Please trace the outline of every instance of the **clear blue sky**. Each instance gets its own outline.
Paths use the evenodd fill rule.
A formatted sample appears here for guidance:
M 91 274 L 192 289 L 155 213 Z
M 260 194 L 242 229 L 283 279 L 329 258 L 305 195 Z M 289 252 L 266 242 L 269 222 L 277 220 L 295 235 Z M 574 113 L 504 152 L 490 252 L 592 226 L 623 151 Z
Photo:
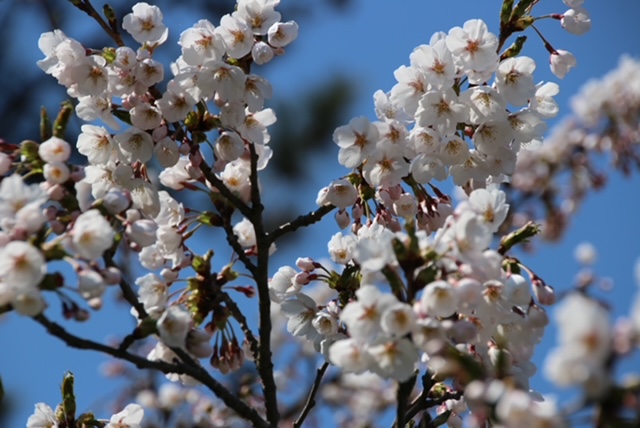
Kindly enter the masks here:
M 408 64 L 408 57 L 413 48 L 428 41 L 433 32 L 461 25 L 469 18 L 482 18 L 496 34 L 500 1 L 463 0 L 446 2 L 431 0 L 405 0 L 401 1 L 355 0 L 354 5 L 344 13 L 323 11 L 306 25 L 301 26 L 299 38 L 285 56 L 274 61 L 273 66 L 263 67 L 278 94 L 292 96 L 337 72 L 358 77 L 359 97 L 353 108 L 352 115 L 366 115 L 373 119 L 372 93 L 378 89 L 389 90 L 394 83 L 393 72 L 399 65 Z M 633 263 L 640 254 L 640 231 L 636 221 L 640 217 L 639 178 L 625 179 L 615 174 L 605 190 L 588 198 L 561 245 L 541 246 L 538 253 L 524 258 L 540 275 L 561 291 L 570 287 L 578 266 L 573 259 L 573 249 L 578 242 L 590 241 L 600 249 L 595 272 L 613 278 L 615 286 L 609 297 L 617 315 L 627 313 L 630 300 L 637 290 L 632 277 Z M 10 428 L 23 426 L 35 403 L 42 400 L 54 406 L 59 400 L 59 383 L 65 370 L 73 369 L 80 394 L 79 409 L 97 408 L 96 402 L 110 395 L 117 386 L 100 378 L 97 367 L 106 360 L 99 354 L 71 350 L 45 334 L 40 326 L 28 319 L 11 315 L 0 320 L 0 372 L 6 388 L 17 402 Z M 540 23 L 539 27 L 554 46 L 571 51 L 578 58 L 578 66 L 561 82 L 549 72 L 546 51 L 533 32 L 527 33 L 530 37 L 524 52 L 538 61 L 537 80 L 552 80 L 561 84 L 561 92 L 557 99 L 561 108 L 561 116 L 569 112 L 569 98 L 587 80 L 604 74 L 615 67 L 622 52 L 638 56 L 640 2 L 630 0 L 609 2 L 586 0 L 585 5 L 592 15 L 593 30 L 581 38 L 562 31 L 558 21 L 548 20 Z M 70 330 L 103 341 L 111 333 L 126 334 L 132 327 L 132 318 L 121 307 L 119 312 L 109 309 L 93 314 L 93 319 L 85 325 L 70 324 Z M 318 188 L 346 171 L 336 163 L 335 149 L 331 155 L 321 156 L 311 167 L 318 170 L 304 192 L 298 185 L 301 212 L 313 209 Z M 336 229 L 332 221 L 325 221 L 310 233 L 308 242 L 323 243 L 302 248 L 297 254 L 279 254 L 273 266 L 293 263 L 297 255 L 326 257 L 326 242 Z M 32 68 L 40 55 L 37 49 L 37 40 L 46 23 L 31 22 L 21 27 L 23 56 L 33 56 Z M 176 43 L 178 33 L 202 17 L 178 16 L 174 22 L 166 20 L 172 31 L 168 44 Z M 555 332 L 549 331 L 543 344 L 538 348 L 535 361 L 541 369 L 544 354 L 554 342 Z M 567 7 L 559 0 L 542 2 L 539 13 L 564 12 Z M 553 388 L 539 375 L 533 385 L 543 392 L 550 392 Z M 64 29 L 70 35 L 82 34 L 82 28 Z M 51 100 L 49 104 L 56 105 L 60 100 Z

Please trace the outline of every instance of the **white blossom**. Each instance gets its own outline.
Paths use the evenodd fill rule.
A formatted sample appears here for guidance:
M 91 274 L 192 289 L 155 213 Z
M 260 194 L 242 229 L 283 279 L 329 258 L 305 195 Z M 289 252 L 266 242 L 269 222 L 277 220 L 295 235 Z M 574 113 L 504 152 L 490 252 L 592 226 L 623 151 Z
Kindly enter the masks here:
M 171 347 L 183 348 L 185 346 L 187 335 L 191 326 L 191 314 L 179 306 L 171 306 L 165 310 L 157 322 L 158 333 L 163 343 L 168 346 Z
M 128 404 L 123 410 L 111 417 L 109 422 L 105 428 L 142 428 L 142 421 L 144 417 L 144 410 L 139 404 Z
M 101 257 L 105 251 L 111 247 L 115 236 L 115 232 L 107 220 L 95 209 L 91 209 L 81 214 L 76 220 L 70 233 L 71 241 L 71 246 L 78 257 L 93 261 Z
M 26 426 L 28 428 L 58 428 L 58 422 L 54 412 L 51 407 L 44 403 L 40 402 L 40 403 L 35 404 L 35 410 L 33 415 L 29 416 Z
M 40 251 L 29 243 L 18 241 L 13 241 L 0 249 L 0 277 L 5 282 L 9 284 L 17 290 L 27 289 L 36 287 L 44 277 L 47 271 L 47 266 L 44 257 Z
M 168 38 L 168 30 L 162 22 L 163 17 L 162 13 L 158 7 L 154 5 L 150 5 L 144 2 L 139 2 L 134 5 L 131 13 L 124 16 L 122 23 L 123 27 L 138 43 L 143 44 L 147 43 L 152 45 L 162 43 Z

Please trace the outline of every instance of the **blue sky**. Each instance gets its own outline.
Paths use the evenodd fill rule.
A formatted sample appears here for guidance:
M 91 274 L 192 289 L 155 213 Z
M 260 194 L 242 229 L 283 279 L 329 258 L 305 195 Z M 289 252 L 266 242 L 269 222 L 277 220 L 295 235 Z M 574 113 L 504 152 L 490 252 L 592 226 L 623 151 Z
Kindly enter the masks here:
M 373 117 L 372 93 L 378 89 L 388 90 L 394 85 L 393 70 L 406 63 L 413 48 L 428 41 L 433 32 L 460 26 L 469 18 L 482 18 L 496 34 L 500 1 L 461 0 L 454 2 L 423 0 L 382 1 L 378 0 L 355 0 L 353 6 L 341 14 L 324 9 L 306 26 L 301 26 L 299 38 L 283 57 L 256 71 L 267 75 L 277 94 L 292 97 L 335 73 L 357 76 L 358 100 L 353 104 L 352 114 Z M 579 242 L 590 241 L 600 250 L 595 272 L 614 279 L 614 288 L 607 298 L 612 303 L 616 316 L 627 312 L 629 303 L 636 290 L 632 274 L 633 263 L 640 254 L 640 230 L 636 224 L 640 214 L 640 203 L 637 197 L 640 181 L 639 177 L 625 178 L 614 172 L 605 190 L 590 196 L 574 220 L 563 243 L 558 245 L 541 245 L 536 253 L 523 258 L 531 267 L 558 290 L 568 290 L 579 267 L 573 259 L 573 249 Z M 47 336 L 39 325 L 27 319 L 11 315 L 0 320 L 0 374 L 7 390 L 16 395 L 16 408 L 10 427 L 23 426 L 38 400 L 54 405 L 59 401 L 59 384 L 65 370 L 73 370 L 80 395 L 79 409 L 97 408 L 96 403 L 113 393 L 118 385 L 103 380 L 98 373 L 98 366 L 106 360 L 99 354 L 69 350 L 57 340 Z M 619 0 L 614 2 L 586 0 L 585 5 L 592 15 L 593 31 L 580 37 L 564 32 L 556 20 L 541 21 L 538 27 L 555 47 L 572 51 L 578 60 L 578 66 L 561 82 L 550 73 L 547 62 L 548 55 L 536 35 L 531 31 L 524 53 L 537 60 L 536 80 L 550 80 L 560 83 L 561 92 L 557 99 L 561 109 L 560 117 L 568 113 L 570 96 L 590 78 L 599 77 L 615 67 L 621 54 L 639 55 L 637 18 L 640 14 L 640 2 Z M 329 142 L 332 152 L 309 160 L 316 171 L 308 184 L 292 186 L 298 194 L 300 213 L 313 209 L 317 189 L 347 171 L 337 164 L 335 147 Z M 110 333 L 126 334 L 132 327 L 132 319 L 121 306 L 117 312 L 112 305 L 94 315 L 88 324 L 71 324 L 70 329 L 80 335 L 102 340 L 108 339 Z M 326 241 L 337 230 L 332 220 L 323 222 L 308 234 L 305 242 L 322 243 L 303 247 L 299 251 L 279 254 L 272 267 L 293 263 L 299 254 L 326 258 Z M 41 57 L 36 44 L 40 32 L 47 30 L 45 23 L 32 22 L 28 29 L 23 27 L 23 55 L 33 57 L 32 68 L 36 69 L 35 61 Z M 166 49 L 176 51 L 175 43 L 178 33 L 202 17 L 180 15 L 166 20 L 172 31 Z M 555 340 L 555 333 L 551 330 L 537 351 L 535 361 L 541 367 L 544 355 Z M 538 14 L 564 11 L 568 8 L 559 0 L 543 1 Z M 532 386 L 543 392 L 554 392 L 552 387 L 539 374 Z M 75 36 L 83 32 L 79 26 L 64 31 Z M 277 192 L 267 190 L 267 200 L 275 200 Z M 61 100 L 49 100 L 52 106 Z

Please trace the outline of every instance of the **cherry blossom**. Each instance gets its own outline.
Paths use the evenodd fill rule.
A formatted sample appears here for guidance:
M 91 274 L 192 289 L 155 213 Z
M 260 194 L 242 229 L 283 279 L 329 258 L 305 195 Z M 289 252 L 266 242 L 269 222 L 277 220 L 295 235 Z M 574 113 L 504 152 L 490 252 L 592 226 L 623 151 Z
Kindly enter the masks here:
M 569 52 L 565 50 L 557 50 L 551 54 L 550 58 L 550 62 L 551 70 L 556 76 L 560 78 L 564 78 L 569 71 L 577 65 L 577 61 L 575 57 Z
M 70 234 L 72 247 L 77 256 L 89 260 L 95 260 L 102 256 L 104 252 L 111 247 L 115 233 L 108 221 L 102 216 L 98 210 L 92 209 L 81 214 L 76 220 Z
M 162 22 L 163 16 L 159 8 L 144 2 L 139 2 L 134 5 L 131 12 L 123 17 L 123 28 L 140 44 L 148 43 L 153 45 L 162 43 L 168 38 L 168 30 Z
M 139 404 L 128 404 L 122 411 L 112 416 L 109 422 L 106 426 L 106 428 L 142 428 L 141 424 L 144 416 L 144 410 Z

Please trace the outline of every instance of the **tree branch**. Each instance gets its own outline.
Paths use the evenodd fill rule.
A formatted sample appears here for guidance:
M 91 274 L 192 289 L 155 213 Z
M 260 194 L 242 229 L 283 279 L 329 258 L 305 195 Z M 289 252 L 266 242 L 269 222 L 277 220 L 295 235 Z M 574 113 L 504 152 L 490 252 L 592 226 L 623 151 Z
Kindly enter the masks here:
M 91 3 L 90 0 L 69 0 L 75 7 L 84 12 L 95 20 L 100 26 L 107 34 L 107 35 L 113 39 L 117 46 L 121 47 L 126 46 L 120 34 L 109 25 L 96 10 Z
M 221 297 L 227 308 L 230 310 L 231 314 L 239 324 L 246 338 L 249 343 L 251 352 L 256 363 L 257 364 L 259 357 L 258 341 L 249 327 L 248 321 L 233 299 L 225 292 L 221 290 Z
M 287 223 L 280 226 L 268 235 L 271 243 L 272 243 L 284 235 L 293 232 L 302 227 L 308 226 L 321 220 L 324 216 L 332 211 L 336 207 L 332 205 L 325 205 L 312 212 L 299 216 L 295 219 Z
M 275 383 L 271 347 L 271 303 L 268 285 L 269 253 L 271 242 L 265 230 L 263 219 L 264 208 L 262 204 L 258 182 L 258 173 L 257 169 L 258 157 L 254 144 L 249 144 L 251 168 L 250 180 L 251 184 L 251 215 L 248 217 L 254 227 L 257 249 L 257 269 L 253 276 L 257 285 L 259 301 L 259 348 L 258 371 L 263 384 L 267 419 L 273 427 L 277 427 L 280 416 L 279 415 L 277 397 L 277 388 Z
M 123 278 L 121 278 L 119 285 L 123 296 L 126 301 L 137 311 L 139 320 L 145 319 L 148 315 L 145 309 L 143 304 L 139 301 L 136 294 L 133 290 L 130 284 Z M 109 253 L 105 253 L 103 257 L 106 267 L 114 267 L 121 271 L 116 264 L 113 259 L 113 255 Z
M 202 367 L 187 354 L 184 350 L 172 348 L 177 355 L 183 359 L 184 363 L 170 363 L 162 361 L 151 361 L 143 357 L 96 342 L 73 335 L 58 324 L 49 320 L 43 313 L 32 318 L 37 322 L 44 326 L 49 333 L 65 342 L 68 346 L 79 349 L 88 349 L 104 353 L 116 358 L 130 362 L 140 369 L 151 369 L 160 371 L 164 373 L 171 373 L 184 374 L 190 376 L 204 384 L 230 408 L 240 416 L 252 422 L 254 426 L 262 428 L 271 427 L 256 411 L 234 395 L 224 386 L 216 380 Z
M 245 253 L 236 236 L 231 225 L 231 220 L 230 215 L 225 215 L 223 218 L 223 229 L 225 230 L 227 241 L 247 270 L 255 277 L 257 271 L 257 267 Z
M 396 417 L 396 421 L 395 426 L 399 428 L 403 428 L 408 420 L 406 417 L 405 413 L 411 391 L 413 390 L 417 376 L 417 371 L 406 381 L 402 382 L 398 382 L 398 387 L 396 395 L 397 399 Z
M 253 211 L 236 195 L 232 192 L 226 186 L 215 174 L 209 165 L 203 160 L 199 165 L 202 172 L 207 181 L 226 199 L 237 209 L 239 210 L 241 214 L 248 218 L 252 216 Z
M 308 415 L 310 411 L 316 404 L 315 397 L 318 391 L 321 384 L 322 379 L 330 363 L 325 362 L 321 367 L 317 369 L 316 377 L 311 390 L 309 394 L 308 398 L 301 413 L 292 426 L 295 428 L 300 428 Z
M 421 379 L 422 387 L 423 388 L 421 393 L 411 404 L 407 412 L 404 417 L 405 422 L 410 420 L 417 415 L 420 411 L 429 408 L 426 404 L 428 395 L 432 388 L 434 384 L 433 380 L 431 379 L 432 373 L 427 370 L 423 375 Z

